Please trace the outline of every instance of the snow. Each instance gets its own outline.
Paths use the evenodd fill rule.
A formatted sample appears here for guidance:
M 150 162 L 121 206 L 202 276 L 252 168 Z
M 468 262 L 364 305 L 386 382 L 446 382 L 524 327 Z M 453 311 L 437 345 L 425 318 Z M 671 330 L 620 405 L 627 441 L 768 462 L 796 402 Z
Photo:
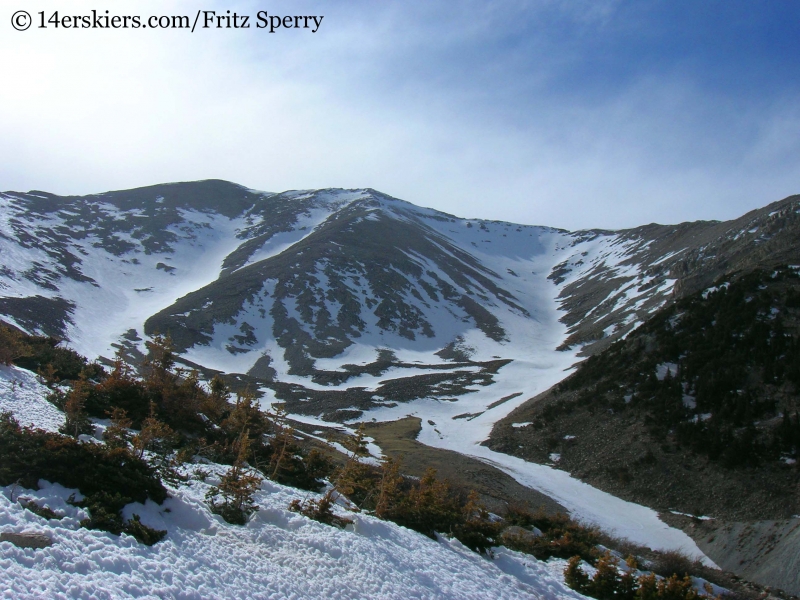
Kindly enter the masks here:
M 44 398 L 51 392 L 47 387 L 39 383 L 36 376 L 30 371 L 13 366 L 7 366 L 0 364 L 0 412 L 12 412 L 22 426 L 34 425 L 45 430 L 56 432 L 64 423 L 64 414 Z
M 202 501 L 208 485 L 194 480 L 191 485 L 172 490 L 174 496 L 161 506 L 130 506 L 126 512 L 140 514 L 143 523 L 168 529 L 168 537 L 149 549 L 132 538 L 78 528 L 79 510 L 72 508 L 72 517 L 47 523 L 8 499 L 13 491 L 6 487 L 0 497 L 0 521 L 7 532 L 46 532 L 53 537 L 54 545 L 41 550 L 19 549 L 7 543 L 0 544 L 0 570 L 4 579 L 4 598 L 122 598 L 145 597 L 215 598 L 521 598 L 526 597 L 583 598 L 564 586 L 559 564 L 555 567 L 509 550 L 499 550 L 497 561 L 483 558 L 454 541 L 430 539 L 406 529 L 363 514 L 348 514 L 355 522 L 345 532 L 287 511 L 289 501 L 302 496 L 295 490 L 267 482 L 256 496 L 261 508 L 245 527 L 230 526 L 208 512 Z M 24 496 L 54 506 L 52 487 L 38 491 L 24 490 Z
M 656 376 L 659 381 L 663 381 L 667 376 L 668 374 L 673 378 L 677 373 L 678 369 L 678 365 L 674 363 L 666 362 L 660 364 L 656 366 Z
M 290 231 L 280 232 L 271 237 L 256 251 L 246 261 L 238 270 L 250 265 L 277 255 L 306 238 L 310 234 L 332 214 L 326 207 L 318 209 L 312 209 L 306 214 L 301 215 Z
M 451 441 L 450 448 L 494 466 L 513 477 L 521 484 L 543 492 L 567 509 L 574 518 L 599 527 L 608 533 L 654 549 L 683 551 L 711 566 L 716 566 L 702 552 L 691 538 L 680 530 L 670 527 L 660 520 L 656 511 L 634 503 L 625 501 L 580 481 L 566 472 L 547 466 L 528 462 L 516 457 L 493 451 L 479 444 L 465 442 L 454 446 Z M 423 430 L 418 440 L 434 446 L 441 439 L 423 423 Z
M 702 298 L 707 299 L 709 295 L 717 291 L 721 290 L 728 289 L 730 282 L 725 282 L 718 286 L 712 286 L 706 289 L 702 293 Z

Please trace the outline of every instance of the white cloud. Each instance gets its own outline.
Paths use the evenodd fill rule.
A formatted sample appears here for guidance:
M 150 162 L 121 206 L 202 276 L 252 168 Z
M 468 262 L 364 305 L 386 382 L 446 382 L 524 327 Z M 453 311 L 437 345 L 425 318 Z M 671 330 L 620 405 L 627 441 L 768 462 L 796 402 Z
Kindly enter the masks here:
M 1 14 L 0 57 L 15 57 L 0 64 L 4 87 L 0 101 L 0 189 L 43 189 L 57 193 L 88 193 L 180 180 L 223 178 L 261 189 L 369 186 L 416 203 L 459 214 L 575 228 L 632 226 L 643 222 L 732 217 L 797 190 L 799 148 L 781 133 L 799 122 L 789 103 L 774 102 L 766 112 L 744 111 L 669 73 L 638 80 L 599 96 L 576 81 L 569 92 L 551 87 L 552 81 L 574 57 L 574 48 L 559 49 L 553 35 L 535 29 L 558 3 L 470 3 L 455 12 L 451 4 L 275 2 L 266 8 L 274 13 L 326 15 L 319 32 L 199 31 L 12 31 Z M 199 8 L 254 14 L 265 7 L 253 2 L 139 1 L 121 0 L 113 4 L 113 14 L 193 14 Z M 604 28 L 614 16 L 614 2 L 594 11 L 578 10 L 583 26 Z M 72 0 L 68 13 L 77 15 L 97 7 L 96 3 Z M 65 10 L 62 2 L 38 0 L 35 11 Z

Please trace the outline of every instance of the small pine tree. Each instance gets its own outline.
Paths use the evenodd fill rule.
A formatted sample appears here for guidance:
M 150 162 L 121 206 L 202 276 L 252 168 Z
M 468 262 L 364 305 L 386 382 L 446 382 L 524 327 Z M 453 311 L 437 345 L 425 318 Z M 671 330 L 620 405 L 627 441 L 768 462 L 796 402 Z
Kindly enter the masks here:
M 639 577 L 638 582 L 638 588 L 636 592 L 636 596 L 637 600 L 658 600 L 660 596 L 658 582 L 656 575 L 653 573 L 649 573 Z
M 230 405 L 228 401 L 230 396 L 230 392 L 224 381 L 219 375 L 215 375 L 209 383 L 210 393 L 203 397 L 200 404 L 200 409 L 203 414 L 215 424 L 220 424 L 226 414 L 230 409 Z
M 455 525 L 459 523 L 462 517 L 460 504 L 455 497 L 451 494 L 449 484 L 436 478 L 436 470 L 430 467 L 420 480 L 418 485 L 411 488 L 408 494 L 404 496 L 401 505 L 398 509 L 395 521 L 399 524 L 406 526 L 433 538 L 436 532 L 445 533 L 450 533 Z
M 355 435 L 347 438 L 342 444 L 349 450 L 348 458 L 344 466 L 337 470 L 334 476 L 334 488 L 361 509 L 371 505 L 377 489 L 372 467 L 360 461 L 362 457 L 369 456 L 364 428 L 362 423 L 357 429 Z
M 41 366 L 37 369 L 37 373 L 40 382 L 48 386 L 52 386 L 60 381 L 60 379 L 57 375 L 57 370 L 51 362 L 49 362 L 45 365 Z
M 221 427 L 230 438 L 235 439 L 245 430 L 249 430 L 251 442 L 260 443 L 261 436 L 269 430 L 269 423 L 264 413 L 260 410 L 256 401 L 256 396 L 247 388 L 244 392 L 237 393 L 236 404 L 232 407 L 226 402 L 226 408 L 229 412 L 226 418 L 222 420 Z M 275 429 L 281 429 L 285 424 L 285 412 L 279 413 L 280 424 Z
M 635 574 L 637 572 L 638 566 L 636 559 L 632 556 L 628 556 L 625 560 L 627 568 L 621 575 L 617 596 L 616 597 L 620 600 L 636 600 L 637 582 Z
M 569 560 L 564 573 L 565 579 L 565 583 L 571 588 L 583 594 L 588 594 L 590 583 L 590 577 L 581 569 L 580 564 L 582 560 L 580 556 L 573 556 Z
M 156 415 L 156 405 L 151 401 L 150 410 L 150 416 L 144 420 L 142 427 L 139 433 L 133 436 L 132 441 L 133 446 L 137 453 L 138 458 L 143 459 L 145 451 L 151 451 L 163 459 L 168 455 L 174 445 L 176 436 L 173 430 L 166 424 L 158 419 Z
M 293 500 L 289 506 L 289 511 L 298 512 L 316 521 L 342 528 L 349 524 L 353 524 L 353 521 L 344 517 L 340 517 L 333 512 L 334 498 L 335 490 L 331 489 L 318 500 L 307 499 L 302 502 L 298 499 Z
M 164 336 L 156 333 L 146 344 L 150 354 L 149 358 L 145 360 L 145 366 L 149 367 L 155 372 L 157 376 L 162 376 L 166 374 L 171 374 L 173 368 L 175 364 L 175 349 L 170 335 Z
M 58 430 L 62 433 L 77 438 L 82 434 L 93 433 L 93 426 L 85 409 L 86 400 L 89 394 L 89 389 L 91 385 L 88 381 L 84 372 L 82 371 L 80 377 L 75 383 L 70 391 L 67 395 L 64 401 L 63 408 L 65 415 L 65 424 Z
M 592 580 L 590 588 L 590 595 L 600 600 L 614 600 L 621 583 L 619 568 L 619 560 L 607 551 L 604 555 L 599 558 L 596 567 L 597 570 Z
M 356 430 L 355 435 L 347 437 L 343 443 L 344 446 L 349 450 L 351 454 L 350 458 L 361 457 L 366 457 L 370 455 L 368 450 L 364 425 L 361 423 Z
M 206 495 L 206 499 L 211 511 L 223 517 L 227 522 L 235 524 L 245 524 L 250 515 L 259 509 L 254 502 L 254 495 L 261 485 L 262 477 L 254 470 L 250 468 L 246 461 L 248 456 L 250 443 L 248 431 L 243 431 L 237 441 L 237 459 L 227 473 L 223 475 L 218 486 L 213 486 Z
M 294 445 L 294 430 L 291 426 L 287 424 L 286 415 L 286 410 L 282 407 L 277 407 L 271 417 L 274 434 L 270 441 L 271 453 L 269 468 L 270 480 L 279 480 L 282 471 L 292 454 L 292 450 Z
M 492 520 L 487 509 L 480 501 L 478 493 L 473 490 L 468 496 L 467 501 L 462 510 L 462 521 L 454 527 L 453 533 L 458 540 L 470 549 L 480 553 L 488 553 L 493 546 L 499 545 L 498 539 L 502 525 Z
M 658 590 L 659 600 L 697 600 L 701 596 L 694 588 L 692 580 L 688 575 L 683 578 L 674 575 L 668 578 L 660 580 L 658 584 Z
M 116 406 L 110 413 L 111 426 L 107 427 L 103 435 L 106 446 L 110 448 L 120 448 L 127 449 L 131 438 L 130 430 L 132 423 L 125 410 Z
M 386 457 L 381 464 L 381 478 L 378 487 L 378 492 L 375 511 L 376 516 L 383 519 L 391 519 L 400 501 L 402 492 L 403 478 L 400 474 L 401 461 Z

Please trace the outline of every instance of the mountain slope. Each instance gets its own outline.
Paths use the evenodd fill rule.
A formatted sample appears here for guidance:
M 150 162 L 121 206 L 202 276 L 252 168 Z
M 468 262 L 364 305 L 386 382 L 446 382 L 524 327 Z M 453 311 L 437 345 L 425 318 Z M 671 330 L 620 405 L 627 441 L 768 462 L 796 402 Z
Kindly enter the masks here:
M 495 465 L 522 483 L 561 497 L 575 514 L 648 544 L 670 538 L 669 546 L 698 551 L 681 532 L 666 532 L 654 511 L 643 511 L 640 531 L 628 530 L 620 517 L 631 508 L 602 495 L 605 514 L 598 514 L 595 494 L 559 471 L 526 463 L 480 446 L 496 423 L 518 407 L 562 380 L 581 357 L 601 352 L 678 298 L 702 288 L 721 275 L 796 259 L 799 230 L 797 196 L 731 221 L 647 226 L 624 231 L 569 231 L 458 217 L 415 206 L 370 189 L 257 192 L 228 182 L 206 181 L 165 185 L 82 197 L 60 197 L 42 192 L 0 194 L 0 316 L 27 331 L 57 335 L 86 356 L 108 361 L 118 349 L 131 359 L 143 358 L 149 335 L 169 333 L 178 351 L 178 361 L 209 376 L 222 371 L 231 383 L 258 391 L 263 407 L 278 402 L 311 431 L 335 423 L 398 420 L 410 415 L 420 418 L 419 440 L 428 445 L 457 451 Z
M 796 570 L 777 568 L 781 560 L 786 564 L 800 561 L 800 545 L 795 534 L 800 510 L 800 305 L 800 265 L 733 273 L 718 280 L 714 286 L 685 297 L 662 310 L 626 338 L 583 363 L 572 376 L 518 408 L 496 424 L 487 443 L 492 449 L 539 463 L 555 464 L 594 486 L 631 501 L 655 508 L 689 531 L 711 558 L 751 580 L 797 593 L 800 589 Z M 703 515 L 686 520 L 679 515 Z

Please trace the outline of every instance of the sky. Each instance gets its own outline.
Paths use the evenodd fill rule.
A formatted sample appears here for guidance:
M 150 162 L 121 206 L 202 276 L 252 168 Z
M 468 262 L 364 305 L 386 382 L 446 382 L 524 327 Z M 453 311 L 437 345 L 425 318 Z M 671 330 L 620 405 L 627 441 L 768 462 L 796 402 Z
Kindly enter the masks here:
M 650 0 L 419 0 L 257 0 L 0 0 L 0 190 L 43 190 L 58 194 L 87 194 L 166 182 L 221 178 L 261 190 L 371 187 L 399 198 L 461 216 L 568 228 L 618 228 L 701 219 L 728 219 L 800 191 L 800 4 L 794 0 Z M 39 14 L 89 15 L 93 9 L 113 15 L 188 15 L 192 21 L 199 9 L 249 16 L 250 29 L 122 30 L 39 28 Z M 317 31 L 256 29 L 258 11 L 273 15 L 315 15 L 324 17 Z M 36 21 L 26 32 L 12 29 L 11 16 L 22 8 Z

